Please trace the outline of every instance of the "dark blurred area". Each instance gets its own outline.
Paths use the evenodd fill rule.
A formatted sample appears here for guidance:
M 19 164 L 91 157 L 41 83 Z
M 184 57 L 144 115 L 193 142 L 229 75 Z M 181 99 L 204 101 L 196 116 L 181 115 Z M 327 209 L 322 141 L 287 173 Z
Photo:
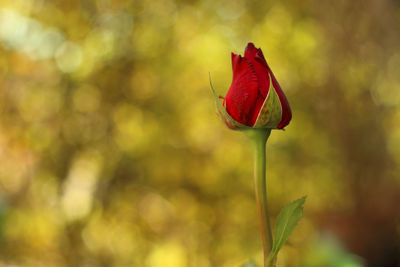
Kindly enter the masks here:
M 262 252 L 254 196 L 251 152 L 244 135 L 227 129 L 217 116 L 208 83 L 209 71 L 219 94 L 225 95 L 232 79 L 230 52 L 241 53 L 250 40 L 260 47 L 291 104 L 294 118 L 285 131 L 273 131 L 267 147 L 267 172 L 269 200 L 274 221 L 282 206 L 304 195 L 308 195 L 304 217 L 280 255 L 277 266 L 297 267 L 400 267 L 400 2 L 387 0 L 323 1 L 222 1 L 148 0 L 138 1 L 108 0 L 90 1 L 4 0 L 0 8 L 0 266 L 72 266 L 223 267 L 239 266 L 251 259 L 262 263 Z

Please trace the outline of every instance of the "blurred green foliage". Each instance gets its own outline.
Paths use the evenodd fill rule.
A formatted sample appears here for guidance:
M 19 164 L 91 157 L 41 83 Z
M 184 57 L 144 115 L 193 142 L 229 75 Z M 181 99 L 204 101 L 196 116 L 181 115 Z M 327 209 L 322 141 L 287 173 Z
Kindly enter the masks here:
M 302 263 L 298 266 L 307 267 L 359 267 L 364 266 L 363 262 L 360 258 L 345 252 L 339 243 L 333 237 L 327 236 L 321 236 L 313 242 L 313 250 L 307 252 L 303 257 Z
M 278 266 L 359 266 L 334 264 L 336 257 L 354 259 L 372 266 L 399 266 L 400 258 L 400 105 L 400 2 L 391 0 L 317 1 L 279 1 L 143 0 L 139 1 L 109 0 L 3 0 L 0 9 L 0 266 L 118 266 L 177 267 L 240 266 L 252 258 L 259 264 L 263 261 L 253 189 L 251 152 L 242 134 L 228 130 L 217 117 L 208 82 L 208 71 L 212 76 L 215 88 L 224 96 L 231 82 L 230 52 L 242 53 L 248 41 L 253 41 L 263 52 L 288 98 L 293 112 L 293 120 L 286 131 L 273 131 L 267 148 L 269 195 L 273 220 L 284 203 L 308 194 L 304 217 L 279 255 Z M 327 232 L 340 242 L 341 249 L 318 242 L 321 232 Z

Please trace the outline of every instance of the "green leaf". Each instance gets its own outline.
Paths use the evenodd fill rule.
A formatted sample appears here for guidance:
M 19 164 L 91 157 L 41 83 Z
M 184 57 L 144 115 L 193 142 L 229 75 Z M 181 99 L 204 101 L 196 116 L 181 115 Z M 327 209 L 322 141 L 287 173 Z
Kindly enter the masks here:
M 305 196 L 289 204 L 283 208 L 278 216 L 275 226 L 273 246 L 272 247 L 271 254 L 269 255 L 269 259 L 272 263 L 274 261 L 276 256 L 289 237 L 290 235 L 301 218 L 303 214 L 303 207 L 302 207 L 306 200 L 306 196 Z
M 250 262 L 246 263 L 240 267 L 257 267 L 256 263 L 253 261 L 248 261 Z

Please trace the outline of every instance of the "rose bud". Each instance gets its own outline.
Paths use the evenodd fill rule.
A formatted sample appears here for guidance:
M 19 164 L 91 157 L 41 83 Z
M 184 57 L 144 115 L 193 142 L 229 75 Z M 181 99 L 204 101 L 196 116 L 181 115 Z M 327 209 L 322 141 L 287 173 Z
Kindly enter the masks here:
M 231 54 L 232 60 L 233 78 L 232 83 L 222 105 L 212 87 L 212 90 L 216 98 L 218 110 L 221 117 L 228 127 L 232 129 L 259 128 L 282 129 L 289 124 L 292 116 L 289 104 L 274 75 L 268 65 L 261 50 L 256 48 L 253 43 L 249 43 L 245 50 L 244 57 L 233 53 Z

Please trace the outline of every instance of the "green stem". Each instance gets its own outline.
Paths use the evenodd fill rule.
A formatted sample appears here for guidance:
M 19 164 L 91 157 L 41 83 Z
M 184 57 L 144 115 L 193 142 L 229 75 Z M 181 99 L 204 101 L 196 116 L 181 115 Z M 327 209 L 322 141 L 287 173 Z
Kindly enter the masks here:
M 258 213 L 260 224 L 261 234 L 264 252 L 264 267 L 273 267 L 275 263 L 268 261 L 268 257 L 272 247 L 273 242 L 270 219 L 268 209 L 266 185 L 266 143 L 271 131 L 270 129 L 250 129 L 245 131 L 247 135 L 250 139 L 253 145 L 255 165 L 254 166 L 255 190 Z

